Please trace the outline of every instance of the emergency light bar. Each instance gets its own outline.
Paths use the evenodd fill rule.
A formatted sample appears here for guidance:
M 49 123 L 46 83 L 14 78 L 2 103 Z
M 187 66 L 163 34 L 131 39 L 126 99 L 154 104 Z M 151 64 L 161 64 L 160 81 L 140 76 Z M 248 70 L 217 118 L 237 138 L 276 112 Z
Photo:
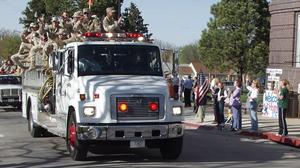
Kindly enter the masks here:
M 86 32 L 88 33 L 84 33 L 83 36 L 88 39 L 99 40 L 121 40 L 125 41 L 127 40 L 140 41 L 140 42 L 145 40 L 145 38 L 143 34 L 137 33 L 108 33 L 90 32 Z

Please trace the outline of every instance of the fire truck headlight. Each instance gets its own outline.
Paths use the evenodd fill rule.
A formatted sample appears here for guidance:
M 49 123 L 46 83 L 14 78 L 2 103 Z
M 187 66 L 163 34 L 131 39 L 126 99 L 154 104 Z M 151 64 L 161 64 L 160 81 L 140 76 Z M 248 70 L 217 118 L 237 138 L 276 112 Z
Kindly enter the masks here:
M 138 41 L 140 41 L 140 42 L 145 40 L 145 38 L 143 37 L 138 37 Z
M 181 107 L 173 107 L 173 115 L 181 115 L 182 114 L 182 110 Z
M 95 107 L 84 107 L 83 111 L 85 116 L 91 117 L 95 115 L 96 109 L 95 111 Z

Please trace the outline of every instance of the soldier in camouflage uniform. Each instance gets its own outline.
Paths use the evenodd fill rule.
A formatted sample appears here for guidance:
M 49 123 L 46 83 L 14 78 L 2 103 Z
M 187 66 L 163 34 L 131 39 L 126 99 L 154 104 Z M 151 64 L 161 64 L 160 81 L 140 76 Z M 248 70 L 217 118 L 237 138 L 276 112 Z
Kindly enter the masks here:
M 83 18 L 83 16 L 82 11 L 78 11 L 74 13 L 72 22 L 73 28 L 72 32 L 67 32 L 67 34 L 70 33 L 70 37 L 68 39 L 64 40 L 64 42 L 65 44 L 78 41 L 82 41 L 82 36 L 81 36 L 85 31 L 81 21 Z
M 91 17 L 90 10 L 88 8 L 84 8 L 86 9 L 83 9 L 83 14 L 84 14 L 82 22 L 83 26 L 85 30 L 85 32 L 101 32 L 101 27 L 100 20 L 96 17 Z
M 42 57 L 44 66 L 48 67 L 48 59 L 50 55 L 53 51 L 53 50 L 58 48 L 57 47 L 56 40 L 58 39 L 58 35 L 60 28 L 61 30 L 59 19 L 56 17 L 52 17 L 52 24 L 47 26 L 45 31 L 46 33 L 44 34 L 43 43 Z
M 119 21 L 115 21 L 114 17 L 116 12 L 113 7 L 110 7 L 106 9 L 107 16 L 104 18 L 103 23 L 103 27 L 106 32 L 113 33 L 118 33 L 123 32 L 119 27 L 120 22 L 121 24 L 122 18 L 121 16 L 118 20 Z
M 60 23 L 60 27 L 65 30 L 66 34 L 67 33 L 66 35 L 69 35 L 73 30 L 73 28 L 72 21 L 67 12 L 63 12 L 61 16 Z
M 21 63 L 21 61 L 26 61 L 29 55 L 29 52 L 33 45 L 29 42 L 29 36 L 31 33 L 30 31 L 26 30 L 21 34 L 21 44 L 19 48 L 18 53 L 15 54 L 11 56 L 11 60 L 12 60 L 14 64 L 21 68 L 23 70 L 27 68 L 26 66 Z M 34 27 L 34 24 L 31 24 L 30 26 L 31 30 L 33 25 Z
M 34 28 L 29 36 L 30 37 L 27 37 L 33 46 L 30 50 L 29 52 L 29 56 L 30 62 L 29 70 L 32 70 L 36 68 L 36 60 L 37 56 L 42 55 L 43 48 L 44 44 L 44 41 L 48 39 L 45 38 L 45 34 L 41 34 L 39 30 L 39 27 L 36 25 Z
M 57 46 L 54 48 L 61 49 L 67 44 L 64 42 L 67 38 L 67 34 L 65 30 L 64 29 L 60 29 L 58 33 L 58 38 L 55 42 Z

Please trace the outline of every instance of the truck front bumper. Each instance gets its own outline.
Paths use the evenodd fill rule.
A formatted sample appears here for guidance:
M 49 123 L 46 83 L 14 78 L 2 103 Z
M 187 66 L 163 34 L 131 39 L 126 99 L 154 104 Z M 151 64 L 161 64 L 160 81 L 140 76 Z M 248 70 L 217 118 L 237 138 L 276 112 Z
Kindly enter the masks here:
M 140 139 L 145 140 L 158 139 L 162 139 L 175 138 L 183 136 L 184 132 L 184 128 L 182 123 L 171 123 L 169 124 L 164 124 L 142 125 L 110 125 L 96 126 L 78 125 L 77 130 L 77 135 L 79 140 L 98 140 L 119 141 L 138 140 Z

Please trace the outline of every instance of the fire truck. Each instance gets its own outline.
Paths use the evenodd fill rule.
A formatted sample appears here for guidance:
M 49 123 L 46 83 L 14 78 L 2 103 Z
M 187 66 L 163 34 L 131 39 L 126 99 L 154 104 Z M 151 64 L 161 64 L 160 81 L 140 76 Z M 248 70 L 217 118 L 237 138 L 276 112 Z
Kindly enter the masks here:
M 49 61 L 50 68 L 46 69 L 39 67 L 34 70 L 24 72 L 22 76 L 23 80 L 22 101 L 22 114 L 28 121 L 28 130 L 33 137 L 41 137 L 50 133 L 65 138 L 67 148 L 73 160 L 82 160 L 86 158 L 88 152 L 97 147 L 112 145 L 123 145 L 133 148 L 159 148 L 163 158 L 170 159 L 178 158 L 182 150 L 184 130 L 182 119 L 183 108 L 181 103 L 171 98 L 168 90 L 168 86 L 163 73 L 160 47 L 146 41 L 143 35 L 135 33 L 84 33 L 84 41 L 66 44 L 64 48 L 57 50 L 50 56 Z

